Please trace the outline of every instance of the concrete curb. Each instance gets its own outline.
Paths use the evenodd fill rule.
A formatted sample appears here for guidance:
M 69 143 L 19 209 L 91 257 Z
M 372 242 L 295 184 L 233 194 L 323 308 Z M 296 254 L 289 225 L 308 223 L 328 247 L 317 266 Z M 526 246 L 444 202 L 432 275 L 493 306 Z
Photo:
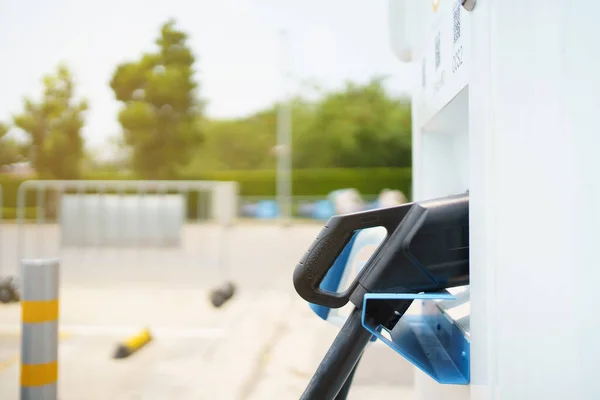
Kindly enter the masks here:
M 149 329 L 146 328 L 122 342 L 118 344 L 117 348 L 113 356 L 114 359 L 120 359 L 125 358 L 130 356 L 142 348 L 149 343 L 153 339 Z

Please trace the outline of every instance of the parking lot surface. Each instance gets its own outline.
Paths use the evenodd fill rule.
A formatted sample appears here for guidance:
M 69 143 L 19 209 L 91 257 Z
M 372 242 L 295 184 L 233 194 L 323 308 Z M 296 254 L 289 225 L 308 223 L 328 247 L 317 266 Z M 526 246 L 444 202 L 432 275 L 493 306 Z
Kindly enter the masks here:
M 54 225 L 26 227 L 28 245 L 22 256 L 57 256 L 61 259 L 59 393 L 60 400 L 105 399 L 121 400 L 146 399 L 298 399 L 339 329 L 319 319 L 295 293 L 291 279 L 293 267 L 321 228 L 321 224 L 300 224 L 286 228 L 275 224 L 239 223 L 225 234 L 220 227 L 208 225 L 185 227 L 183 247 L 177 250 L 139 249 L 131 251 L 98 248 L 78 249 L 58 249 L 58 228 Z M 350 399 L 395 398 L 412 399 L 413 368 L 381 343 L 374 343 L 367 349 L 356 376 Z M 19 305 L 0 305 L 0 399 L 17 399 L 19 387 Z M 17 227 L 6 223 L 3 228 L 0 255 L 2 274 L 17 272 Z M 149 328 L 154 338 L 149 344 L 128 358 L 117 360 L 111 358 L 118 343 L 143 328 Z M 210 290 L 225 280 L 231 280 L 238 287 L 235 296 L 220 309 L 213 308 L 209 300 Z

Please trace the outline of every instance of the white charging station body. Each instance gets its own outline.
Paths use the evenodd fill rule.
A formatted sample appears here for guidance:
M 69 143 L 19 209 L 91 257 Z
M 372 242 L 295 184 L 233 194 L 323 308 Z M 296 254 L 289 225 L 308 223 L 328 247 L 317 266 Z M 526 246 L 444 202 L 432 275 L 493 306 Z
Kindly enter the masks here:
M 596 310 L 600 302 L 596 294 L 600 275 L 598 246 L 600 219 L 600 136 L 597 116 L 600 112 L 600 23 L 600 2 L 589 0 L 570 2 L 562 0 L 478 0 L 470 12 L 457 0 L 390 0 L 389 24 L 392 50 L 401 62 L 411 63 L 420 77 L 413 87 L 413 201 L 465 192 L 470 192 L 470 303 L 471 381 L 469 386 L 440 385 L 420 372 L 416 372 L 417 399 L 456 399 L 600 399 L 600 390 L 595 371 L 600 352 L 600 315 Z

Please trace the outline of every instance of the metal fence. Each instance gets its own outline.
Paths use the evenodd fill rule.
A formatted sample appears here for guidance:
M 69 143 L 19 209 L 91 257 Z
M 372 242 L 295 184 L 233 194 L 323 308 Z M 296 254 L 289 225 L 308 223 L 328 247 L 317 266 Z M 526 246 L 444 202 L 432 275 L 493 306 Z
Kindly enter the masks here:
M 238 187 L 236 182 L 206 181 L 75 181 L 30 180 L 21 184 L 18 191 L 15 247 L 15 266 L 24 258 L 60 258 L 67 276 L 86 276 L 91 270 L 134 277 L 142 271 L 145 277 L 153 271 L 164 277 L 170 268 L 221 268 L 221 250 L 225 245 L 228 230 L 238 215 Z
M 275 197 L 238 197 L 238 183 L 215 181 L 76 181 L 30 180 L 20 184 L 17 195 L 17 208 L 6 211 L 16 215 L 16 222 L 10 216 L 3 221 L 0 211 L 0 275 L 19 275 L 18 266 L 23 258 L 60 258 L 66 278 L 86 274 L 90 271 L 117 273 L 133 277 L 142 269 L 148 274 L 154 273 L 158 277 L 171 270 L 223 269 L 224 255 L 229 229 L 235 219 L 243 214 L 244 206 L 266 200 L 275 201 Z M 314 219 L 304 211 L 311 204 L 327 199 L 327 196 L 293 196 L 293 216 L 297 218 Z M 378 195 L 362 195 L 363 202 L 370 203 L 377 199 Z M 2 190 L 0 186 L 0 210 L 2 210 Z

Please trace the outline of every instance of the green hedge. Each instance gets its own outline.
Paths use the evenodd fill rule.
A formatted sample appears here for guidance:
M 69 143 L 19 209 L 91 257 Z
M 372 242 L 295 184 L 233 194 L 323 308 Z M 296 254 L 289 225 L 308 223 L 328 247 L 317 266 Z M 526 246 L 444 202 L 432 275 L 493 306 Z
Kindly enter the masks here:
M 362 194 L 378 194 L 383 188 L 397 189 L 402 191 L 407 197 L 411 197 L 411 188 L 412 172 L 411 168 L 371 168 L 367 169 L 301 169 L 292 171 L 292 189 L 294 195 L 299 196 L 325 195 L 334 190 L 345 188 L 355 188 Z M 236 181 L 240 184 L 240 196 L 274 196 L 276 192 L 276 170 L 247 170 L 245 171 L 216 171 L 184 176 L 179 179 L 188 180 L 213 180 Z M 134 179 L 134 177 L 127 177 L 106 173 L 96 173 L 87 175 L 87 179 L 107 180 L 114 179 Z
M 17 194 L 19 186 L 23 181 L 23 179 L 3 177 L 0 177 L 0 184 L 2 192 L 2 206 L 5 208 L 16 208 L 17 202 Z
M 8 220 L 17 220 L 17 207 L 2 207 L 2 218 Z M 37 207 L 27 207 L 24 211 L 24 218 L 27 220 L 33 220 L 37 218 Z
M 2 205 L 1 209 L 3 218 L 8 220 L 16 218 L 17 212 L 17 205 L 18 191 L 20 184 L 25 180 L 19 179 L 5 179 L 0 179 L 0 186 L 2 186 Z M 211 199 L 209 194 L 205 192 L 191 192 L 187 194 L 187 216 L 191 219 L 196 219 L 199 215 L 202 217 L 210 207 L 210 203 Z M 25 219 L 36 219 L 37 205 L 41 203 L 37 201 L 38 193 L 34 189 L 26 191 L 25 208 Z M 46 206 L 43 214 L 45 219 L 55 220 L 56 216 L 56 211 L 51 210 L 49 199 L 51 197 L 49 193 L 39 192 L 46 196 L 42 200 Z M 129 190 L 122 192 L 125 194 L 136 194 L 137 190 Z M 119 193 L 114 189 L 105 191 L 106 194 L 114 194 Z M 98 191 L 93 190 L 87 190 L 82 193 L 93 194 Z M 63 192 L 66 193 L 77 193 L 77 190 L 73 189 Z
M 292 174 L 292 185 L 293 194 L 297 196 L 318 196 L 325 195 L 334 190 L 345 188 L 355 188 L 362 194 L 377 194 L 385 188 L 402 190 L 407 197 L 411 198 L 411 168 L 374 168 L 372 169 L 316 169 L 294 170 Z M 241 196 L 261 196 L 270 197 L 276 195 L 276 170 L 254 170 L 252 171 L 218 171 L 202 173 L 191 176 L 185 176 L 180 179 L 189 180 L 215 180 L 238 181 Z M 0 183 L 3 193 L 3 208 L 16 208 L 18 186 L 22 183 L 23 179 L 4 177 L 0 177 Z M 99 173 L 86 176 L 86 179 L 106 180 L 133 179 L 135 178 L 113 174 Z M 198 200 L 196 195 L 190 194 L 189 203 L 190 215 L 194 215 Z M 27 206 L 35 205 L 35 192 L 30 190 L 27 194 Z M 202 199 L 203 203 L 209 199 Z
M 385 188 L 402 190 L 407 196 L 411 196 L 411 168 L 378 168 L 376 169 L 316 169 L 296 170 L 292 171 L 292 186 L 293 194 L 297 196 L 325 195 L 334 190 L 345 188 L 355 188 L 362 194 L 376 194 Z M 272 170 L 260 170 L 256 171 L 217 171 L 203 174 L 197 177 L 191 177 L 187 179 L 222 180 L 233 180 L 239 182 L 241 196 L 272 196 L 276 194 L 276 172 Z

